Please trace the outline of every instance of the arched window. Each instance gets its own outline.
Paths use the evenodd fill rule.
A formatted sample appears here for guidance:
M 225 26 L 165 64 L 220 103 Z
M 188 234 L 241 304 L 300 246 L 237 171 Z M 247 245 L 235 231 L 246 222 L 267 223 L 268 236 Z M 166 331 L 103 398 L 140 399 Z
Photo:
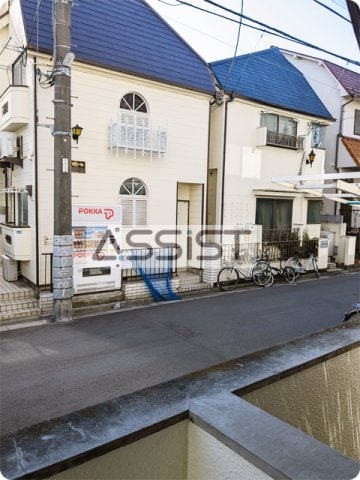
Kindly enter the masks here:
M 148 119 L 148 108 L 145 99 L 138 94 L 134 92 L 124 95 L 120 101 L 120 107 L 121 123 L 124 123 L 132 125 L 147 127 L 149 122 Z
M 139 226 L 147 226 L 147 221 L 148 199 L 146 186 L 140 179 L 134 178 L 129 178 L 124 181 L 120 188 L 119 195 L 120 193 L 120 203 L 122 207 L 122 222 L 123 226 L 128 226 L 132 227 Z

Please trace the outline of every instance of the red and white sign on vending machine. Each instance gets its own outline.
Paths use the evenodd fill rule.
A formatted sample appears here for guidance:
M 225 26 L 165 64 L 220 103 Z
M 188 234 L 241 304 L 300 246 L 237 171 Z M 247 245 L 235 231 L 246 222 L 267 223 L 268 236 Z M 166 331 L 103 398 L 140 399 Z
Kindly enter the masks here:
M 117 205 L 74 205 L 72 209 L 73 239 L 74 275 L 73 273 L 75 294 L 80 293 L 119 289 L 121 286 L 121 262 L 119 259 L 120 253 L 121 231 L 121 206 Z

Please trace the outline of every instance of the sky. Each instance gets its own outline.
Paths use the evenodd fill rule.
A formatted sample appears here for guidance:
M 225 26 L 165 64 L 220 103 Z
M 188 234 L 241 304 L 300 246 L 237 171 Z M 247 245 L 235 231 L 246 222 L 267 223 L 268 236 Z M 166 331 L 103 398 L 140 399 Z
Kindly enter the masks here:
M 275 46 L 329 60 L 335 63 L 360 73 L 360 67 L 324 53 L 272 35 L 252 29 L 242 24 L 237 50 L 236 46 L 239 29 L 238 16 L 212 6 L 204 0 L 184 0 L 186 2 L 231 18 L 237 22 L 223 19 L 205 12 L 200 11 L 189 6 L 179 4 L 176 0 L 146 0 L 183 38 L 207 62 L 233 57 L 234 53 L 241 55 Z M 350 19 L 345 0 L 213 0 L 217 3 L 237 12 L 241 12 L 248 17 L 280 30 L 307 42 L 344 57 L 360 62 L 360 55 L 352 24 L 324 7 L 317 2 L 324 4 L 344 17 Z M 247 20 L 243 21 L 248 24 L 258 26 Z

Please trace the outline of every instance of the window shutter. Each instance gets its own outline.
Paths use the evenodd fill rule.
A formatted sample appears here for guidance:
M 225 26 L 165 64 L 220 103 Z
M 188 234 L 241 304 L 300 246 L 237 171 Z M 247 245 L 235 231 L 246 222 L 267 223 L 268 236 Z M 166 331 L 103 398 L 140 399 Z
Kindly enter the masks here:
M 132 226 L 133 224 L 133 200 L 131 199 L 121 199 L 120 203 L 122 207 L 122 225 L 125 226 Z
M 147 199 L 136 199 L 135 202 L 135 222 L 134 222 L 136 226 L 146 226 L 147 224 Z

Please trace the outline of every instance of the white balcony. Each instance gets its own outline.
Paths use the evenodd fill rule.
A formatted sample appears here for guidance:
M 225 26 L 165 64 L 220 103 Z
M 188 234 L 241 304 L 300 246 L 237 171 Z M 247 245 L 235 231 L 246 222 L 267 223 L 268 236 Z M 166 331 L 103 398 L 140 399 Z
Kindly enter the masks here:
M 29 88 L 26 86 L 10 86 L 2 95 L 0 99 L 0 131 L 6 131 L 13 132 L 26 125 L 29 124 L 30 118 L 30 110 L 29 106 L 30 102 L 29 95 Z
M 145 153 L 163 155 L 167 150 L 167 130 L 159 127 L 155 129 L 151 127 L 118 122 L 114 122 L 109 125 L 108 132 L 108 145 L 111 150 L 115 149 L 118 153 L 119 150 L 126 152 L 132 151 L 135 155 L 138 152 L 145 156 Z

